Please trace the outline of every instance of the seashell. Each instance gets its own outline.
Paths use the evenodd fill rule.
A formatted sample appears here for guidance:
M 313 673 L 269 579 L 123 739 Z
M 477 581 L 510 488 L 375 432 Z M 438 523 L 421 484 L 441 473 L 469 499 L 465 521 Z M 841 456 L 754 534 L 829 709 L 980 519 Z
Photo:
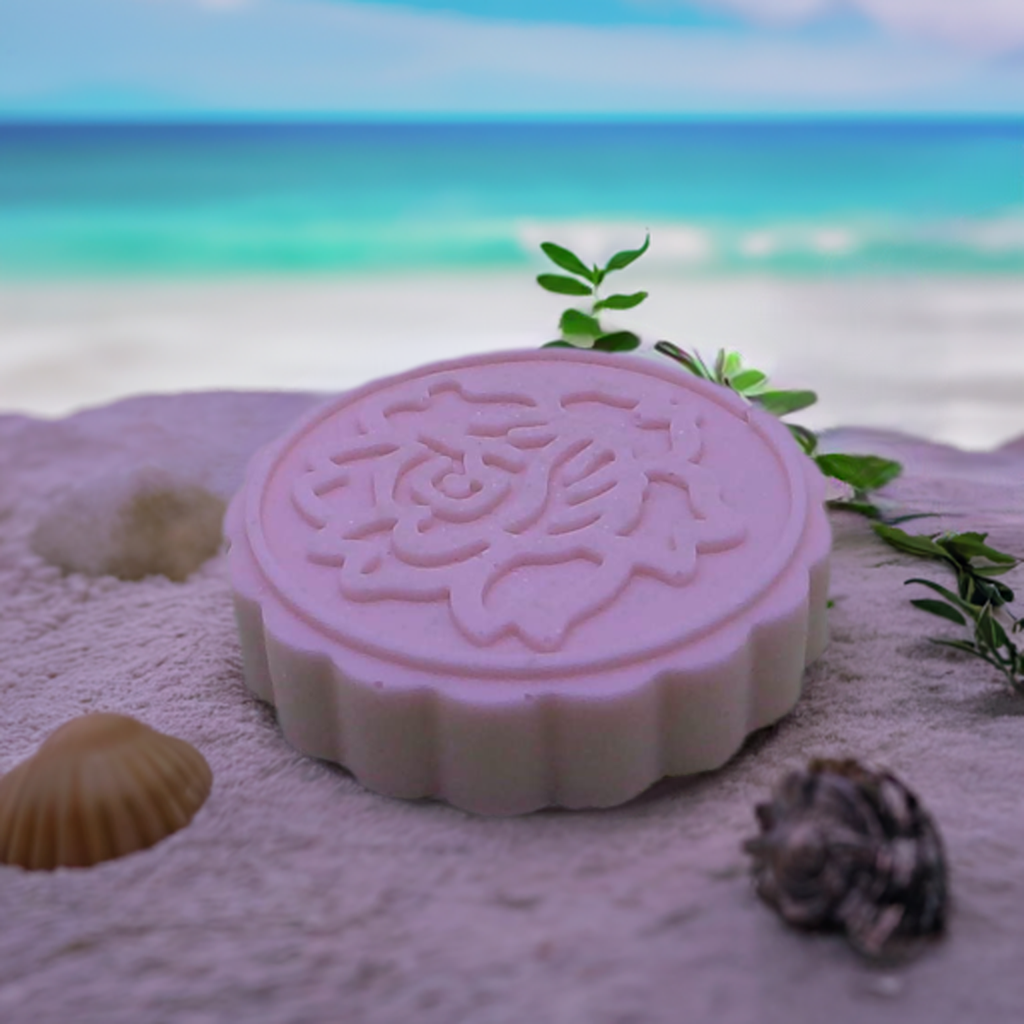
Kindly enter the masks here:
M 792 771 L 776 786 L 770 802 L 755 807 L 761 833 L 743 845 L 753 858 L 753 872 L 757 894 L 789 923 L 802 928 L 842 929 L 854 948 L 871 958 L 904 951 L 913 939 L 939 935 L 944 930 L 947 900 L 947 873 L 943 845 L 934 821 L 912 792 L 890 772 L 869 770 L 853 760 L 812 760 L 805 771 Z
M 44 741 L 35 754 L 0 778 L 0 863 L 15 864 L 31 870 L 88 866 L 147 848 L 187 825 L 209 795 L 213 773 L 202 754 L 187 742 L 157 731 L 127 715 L 92 712 L 63 724 Z

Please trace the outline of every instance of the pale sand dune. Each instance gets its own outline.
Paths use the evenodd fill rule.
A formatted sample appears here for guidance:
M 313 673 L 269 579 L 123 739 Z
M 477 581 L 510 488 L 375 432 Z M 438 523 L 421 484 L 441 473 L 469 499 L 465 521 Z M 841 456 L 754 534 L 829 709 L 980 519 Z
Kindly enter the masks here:
M 229 282 L 10 284 L 0 286 L 0 409 L 55 415 L 136 393 L 226 388 L 338 390 L 428 361 L 484 350 L 534 346 L 550 338 L 565 300 L 540 291 L 527 272 L 498 274 L 250 280 Z M 712 355 L 719 346 L 736 347 L 754 364 L 773 372 L 777 385 L 817 389 L 821 403 L 799 417 L 809 426 L 860 425 L 890 428 L 969 448 L 987 448 L 1024 430 L 1024 280 L 923 279 L 823 282 L 683 280 L 633 269 L 622 276 L 622 290 L 650 289 L 648 303 L 618 318 L 653 342 L 662 336 Z

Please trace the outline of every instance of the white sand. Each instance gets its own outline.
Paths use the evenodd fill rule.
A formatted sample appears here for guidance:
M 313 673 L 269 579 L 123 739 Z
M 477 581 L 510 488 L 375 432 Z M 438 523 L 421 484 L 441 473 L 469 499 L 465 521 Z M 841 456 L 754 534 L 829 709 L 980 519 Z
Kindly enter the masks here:
M 257 280 L 211 283 L 99 283 L 0 285 L 0 408 L 57 415 L 131 394 L 217 388 L 338 390 L 433 359 L 486 350 L 536 345 L 551 338 L 563 301 L 540 290 L 527 272 L 514 274 Z M 648 288 L 652 297 L 639 309 L 618 315 L 620 324 L 637 330 L 651 341 L 664 337 L 712 356 L 720 345 L 738 348 L 752 364 L 772 371 L 778 386 L 815 388 L 821 402 L 799 418 L 812 428 L 853 424 L 893 428 L 967 448 L 987 448 L 1024 431 L 1024 280 L 888 280 L 835 282 L 685 281 L 633 267 L 622 276 L 622 289 Z
M 198 745 L 216 773 L 212 796 L 190 827 L 148 851 L 86 870 L 34 873 L 0 867 L 0 1019 L 6 1024 L 675 1024 L 861 1024 L 1018 1024 L 1024 999 L 1023 871 L 1024 698 L 1010 694 L 988 667 L 924 642 L 944 626 L 910 607 L 903 580 L 928 568 L 881 545 L 860 518 L 836 515 L 830 648 L 807 676 L 805 694 L 790 717 L 754 738 L 721 772 L 663 783 L 624 807 L 602 812 L 548 812 L 505 821 L 475 818 L 438 804 L 394 802 L 366 792 L 344 771 L 298 756 L 281 737 L 272 712 L 245 691 L 223 557 L 215 557 L 183 584 L 63 575 L 32 552 L 28 539 L 40 519 L 75 482 L 148 463 L 168 467 L 225 496 L 238 486 L 248 454 L 310 405 L 309 395 L 208 394 L 136 399 L 55 422 L 0 416 L 0 669 L 0 772 L 22 760 L 61 722 L 88 709 L 124 711 Z M 753 895 L 740 843 L 754 828 L 752 809 L 780 775 L 813 755 L 850 755 L 893 769 L 917 790 L 938 821 L 949 852 L 954 906 L 948 937 L 906 968 L 868 968 L 836 937 L 800 935 L 784 927 Z M 830 445 L 893 454 L 908 466 L 891 495 L 915 508 L 940 508 L 951 514 L 927 527 L 989 530 L 998 546 L 1024 552 L 1024 439 L 996 454 L 970 454 L 887 435 L 841 431 Z

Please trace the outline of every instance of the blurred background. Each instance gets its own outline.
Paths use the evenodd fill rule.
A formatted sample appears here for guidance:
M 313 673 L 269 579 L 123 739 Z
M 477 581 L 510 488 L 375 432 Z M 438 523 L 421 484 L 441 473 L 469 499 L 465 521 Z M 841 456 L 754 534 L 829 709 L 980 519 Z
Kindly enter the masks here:
M 649 290 L 644 305 L 615 314 L 615 325 L 713 356 L 720 346 L 737 349 L 781 386 L 814 388 L 821 402 L 798 418 L 812 427 L 871 424 L 978 449 L 1024 434 L 1024 5 L 1003 0 L 744 0 L 421 0 L 405 3 L 299 0 L 0 0 L 0 409 L 51 416 L 132 393 L 207 388 L 337 390 L 427 361 L 481 350 L 538 345 L 554 337 L 565 300 L 539 289 L 540 241 L 552 240 L 597 263 L 651 235 L 650 251 L 621 275 L 621 291 Z

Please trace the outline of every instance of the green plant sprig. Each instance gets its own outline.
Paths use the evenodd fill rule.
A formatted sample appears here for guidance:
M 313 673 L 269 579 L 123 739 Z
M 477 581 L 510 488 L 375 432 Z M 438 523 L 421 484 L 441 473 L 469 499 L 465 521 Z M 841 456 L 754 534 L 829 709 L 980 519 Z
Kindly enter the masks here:
M 779 391 L 770 389 L 767 375 L 762 371 L 743 365 L 741 354 L 735 351 L 719 350 L 714 362 L 710 367 L 697 350 L 688 352 L 671 342 L 663 340 L 656 343 L 655 350 L 678 363 L 695 376 L 731 389 L 749 402 L 780 418 L 813 405 L 817 400 L 816 392 L 806 390 Z M 817 436 L 806 428 L 786 423 L 805 452 L 810 455 L 817 449 Z
M 545 255 L 560 268 L 575 276 L 571 277 L 547 273 L 538 275 L 536 281 L 545 290 L 557 294 L 591 298 L 589 313 L 571 306 L 562 313 L 559 322 L 561 337 L 543 347 L 583 347 L 609 352 L 633 351 L 641 345 L 640 338 L 631 331 L 606 332 L 598 315 L 604 310 L 628 310 L 641 304 L 649 296 L 646 291 L 611 294 L 601 298 L 600 289 L 608 274 L 624 269 L 645 253 L 651 244 L 649 232 L 638 249 L 620 251 L 611 257 L 602 268 L 595 264 L 590 268 L 573 252 L 552 242 L 542 242 L 541 248 Z
M 986 662 L 1001 672 L 1013 690 L 1024 696 L 1024 652 L 1010 636 L 1024 631 L 1024 621 L 1011 614 L 1006 606 L 1015 599 L 1013 590 L 998 578 L 1020 565 L 1023 560 L 985 544 L 988 534 L 975 532 L 912 535 L 892 526 L 879 523 L 872 526 L 880 538 L 901 552 L 938 561 L 948 566 L 956 576 L 957 588 L 955 592 L 931 580 L 915 577 L 905 581 L 905 585 L 922 585 L 936 593 L 943 599 L 921 598 L 910 602 L 919 609 L 970 630 L 971 640 L 928 637 L 930 642 L 962 651 Z
M 709 366 L 697 351 L 687 352 L 669 341 L 659 341 L 655 346 L 656 350 L 679 363 L 696 376 L 732 389 L 749 402 L 780 418 L 809 407 L 817 401 L 817 393 L 807 390 L 772 390 L 767 375 L 762 371 L 744 366 L 740 354 L 720 349 L 713 366 Z M 802 425 L 786 423 L 787 427 L 805 453 L 814 460 L 823 474 L 847 484 L 852 490 L 852 497 L 832 499 L 827 504 L 829 508 L 854 512 L 873 519 L 885 520 L 884 512 L 870 500 L 870 494 L 896 479 L 903 471 L 900 463 L 874 455 L 822 454 L 817 453 L 818 437 L 814 432 Z M 891 521 L 906 521 L 910 516 Z
M 552 293 L 592 298 L 589 313 L 572 307 L 563 311 L 559 323 L 562 337 L 543 347 L 587 347 L 603 351 L 633 351 L 641 345 L 638 335 L 628 331 L 605 332 L 598 315 L 604 309 L 624 310 L 636 307 L 649 296 L 646 291 L 600 297 L 599 290 L 608 274 L 631 265 L 649 249 L 650 233 L 639 248 L 616 253 L 603 267 L 589 267 L 575 253 L 550 241 L 541 244 L 542 251 L 555 265 L 573 275 L 540 274 L 536 282 Z M 664 339 L 656 344 L 654 349 L 698 377 L 731 389 L 747 402 L 781 418 L 817 403 L 817 393 L 809 390 L 779 390 L 771 388 L 766 372 L 744 365 L 740 353 L 721 349 L 710 366 L 697 351 L 689 352 Z M 872 491 L 880 489 L 900 475 L 903 467 L 897 462 L 871 455 L 817 454 L 818 436 L 810 429 L 798 424 L 784 423 L 804 452 L 815 461 L 823 473 L 850 486 L 852 497 L 831 500 L 826 504 L 833 509 L 854 512 L 880 521 L 903 522 L 919 514 L 888 520 L 882 510 L 869 499 Z

